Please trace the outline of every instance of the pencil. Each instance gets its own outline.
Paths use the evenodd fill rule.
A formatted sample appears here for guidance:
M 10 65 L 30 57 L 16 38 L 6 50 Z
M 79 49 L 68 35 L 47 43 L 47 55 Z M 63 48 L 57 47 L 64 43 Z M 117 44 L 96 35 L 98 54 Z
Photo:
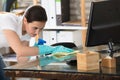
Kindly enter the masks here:
M 35 37 L 35 43 L 38 43 L 39 36 L 38 33 Z

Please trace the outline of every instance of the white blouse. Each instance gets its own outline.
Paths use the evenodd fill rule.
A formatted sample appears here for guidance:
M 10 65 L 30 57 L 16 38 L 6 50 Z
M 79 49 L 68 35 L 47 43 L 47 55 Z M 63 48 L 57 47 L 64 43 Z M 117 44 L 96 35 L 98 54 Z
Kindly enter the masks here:
M 9 47 L 8 43 L 2 31 L 5 30 L 11 30 L 17 33 L 17 34 L 22 41 L 22 17 L 16 15 L 12 13 L 7 13 L 5 14 L 0 14 L 0 47 Z

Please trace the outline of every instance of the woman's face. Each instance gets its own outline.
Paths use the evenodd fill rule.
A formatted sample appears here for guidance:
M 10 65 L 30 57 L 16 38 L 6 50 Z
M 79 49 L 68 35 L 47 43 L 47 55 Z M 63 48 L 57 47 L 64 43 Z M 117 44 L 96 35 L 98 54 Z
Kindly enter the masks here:
M 30 23 L 27 22 L 26 21 L 24 26 L 26 31 L 31 37 L 34 37 L 42 31 L 44 27 L 46 22 L 36 21 L 34 21 Z

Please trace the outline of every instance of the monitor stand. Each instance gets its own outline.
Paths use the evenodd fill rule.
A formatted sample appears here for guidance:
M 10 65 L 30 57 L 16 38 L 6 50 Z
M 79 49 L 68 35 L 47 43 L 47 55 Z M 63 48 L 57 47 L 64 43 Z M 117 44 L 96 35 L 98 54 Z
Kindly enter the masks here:
M 113 57 L 113 56 L 116 52 L 120 52 L 120 48 L 116 48 L 116 44 L 115 46 L 114 43 L 110 41 L 108 43 L 108 49 L 101 50 L 99 51 L 95 51 L 102 54 L 109 54 L 109 56 Z
M 113 44 L 110 40 L 108 43 L 109 51 L 108 49 L 109 55 L 109 56 L 113 57 L 113 54 L 117 51 L 113 49 Z
M 114 48 L 113 42 L 109 41 L 108 44 L 108 48 L 110 49 L 106 50 L 104 50 L 96 51 L 103 54 L 109 53 L 109 56 L 113 57 L 114 53 L 119 52 L 120 50 L 120 49 L 114 49 L 113 46 Z

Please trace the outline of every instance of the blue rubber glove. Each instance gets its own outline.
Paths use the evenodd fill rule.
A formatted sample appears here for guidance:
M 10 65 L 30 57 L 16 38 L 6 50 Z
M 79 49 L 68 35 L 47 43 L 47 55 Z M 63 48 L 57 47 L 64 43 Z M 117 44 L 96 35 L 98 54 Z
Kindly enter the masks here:
M 56 60 L 53 56 L 50 57 L 43 57 L 39 59 L 39 65 L 41 66 L 45 66 L 49 64 L 49 63 L 58 62 L 60 61 Z
M 38 45 L 39 51 L 39 55 L 43 55 L 48 54 L 53 52 L 54 48 L 55 47 L 44 45 Z
M 39 37 L 38 42 L 35 42 L 34 46 L 38 47 L 36 46 L 40 45 L 45 45 L 43 44 L 47 42 L 46 41 L 40 38 Z
M 73 49 L 67 48 L 63 46 L 52 46 L 42 45 L 38 45 L 39 51 L 39 55 L 42 55 L 52 53 L 62 52 L 66 52 L 69 53 L 75 51 Z
M 54 52 L 53 50 L 52 53 L 63 52 L 69 53 L 74 51 L 75 50 L 62 46 L 57 46 L 54 48 Z
M 43 44 L 47 42 L 46 41 L 40 38 L 38 40 L 38 45 L 45 45 Z
M 39 49 L 39 55 L 48 54 L 48 53 L 57 54 L 58 53 L 59 54 L 61 52 L 69 53 L 75 51 L 73 49 L 67 48 L 63 46 L 52 46 L 42 45 L 38 45 Z M 47 57 L 49 56 L 40 57 L 40 66 L 45 66 L 49 64 L 50 63 L 55 62 L 59 62 L 67 60 L 73 57 L 75 55 L 68 55 L 61 58 L 58 58 L 53 55 L 51 56 Z
M 66 56 L 58 58 L 58 57 L 53 56 L 54 59 L 58 62 L 59 61 L 60 62 L 68 60 L 75 56 L 76 55 L 66 55 Z
M 45 66 L 49 64 L 50 63 L 56 62 L 60 62 L 70 59 L 76 55 L 69 55 L 59 58 L 58 58 L 53 55 L 51 56 L 47 57 L 49 56 L 41 57 L 39 59 L 39 65 L 41 66 Z M 59 53 L 58 52 L 58 54 L 59 54 Z

